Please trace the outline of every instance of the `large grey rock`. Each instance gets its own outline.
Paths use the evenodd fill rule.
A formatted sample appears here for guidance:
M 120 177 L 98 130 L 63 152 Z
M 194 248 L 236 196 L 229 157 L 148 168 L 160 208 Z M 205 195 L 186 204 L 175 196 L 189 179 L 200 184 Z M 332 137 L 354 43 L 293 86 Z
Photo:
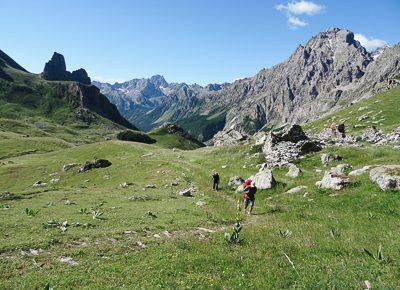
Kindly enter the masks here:
M 339 175 L 334 174 L 330 172 L 325 172 L 325 174 L 322 179 L 322 180 L 316 182 L 316 186 L 321 189 L 327 189 L 340 190 L 349 183 L 349 179 L 345 176 Z
M 343 124 L 338 124 L 340 125 L 334 124 L 332 124 L 332 125 L 323 129 L 317 136 L 317 138 L 324 140 L 333 140 L 342 139 L 346 137 L 345 130 L 345 125 Z
M 287 191 L 286 193 L 290 194 L 294 193 L 298 193 L 298 192 L 302 191 L 302 190 L 307 188 L 307 186 L 301 185 L 296 187 L 295 187 Z
M 368 165 L 366 166 L 361 167 L 363 168 L 356 169 L 352 171 L 347 175 L 351 177 L 356 177 L 366 173 L 374 166 Z
M 336 166 L 331 168 L 330 172 L 335 175 L 345 175 L 345 171 L 348 170 L 352 169 L 352 166 L 349 164 L 339 164 Z
M 225 146 L 238 144 L 241 141 L 245 141 L 248 137 L 240 132 L 233 129 L 230 129 L 226 131 L 221 131 L 216 134 L 213 138 L 213 142 L 214 146 Z
M 99 160 L 92 161 L 88 161 L 82 166 L 78 169 L 78 172 L 81 173 L 92 169 L 99 168 L 103 168 L 111 166 L 113 164 L 109 161 L 104 159 L 97 159 Z
M 328 171 L 326 171 L 322 179 L 322 180 L 316 182 L 316 186 L 321 189 L 327 189 L 340 190 L 348 184 L 350 180 L 349 179 L 345 174 L 346 170 L 351 168 L 352 167 L 348 164 L 340 164 L 335 167 L 333 167 Z
M 329 164 L 329 154 L 325 153 L 321 154 L 321 161 L 324 167 L 327 167 Z
M 267 169 L 264 169 L 256 174 L 252 179 L 258 189 L 268 189 L 273 188 L 276 184 L 276 182 L 271 170 Z
M 375 182 L 382 190 L 400 190 L 400 165 L 382 165 L 384 166 L 380 166 L 373 168 L 370 172 L 370 177 L 371 181 Z
M 192 189 L 190 188 L 183 190 L 179 192 L 179 194 L 180 196 L 191 197 L 193 196 L 192 191 Z
M 298 177 L 301 172 L 300 168 L 299 168 L 294 164 L 289 164 L 288 168 L 289 168 L 288 172 L 284 175 L 286 176 L 294 178 Z

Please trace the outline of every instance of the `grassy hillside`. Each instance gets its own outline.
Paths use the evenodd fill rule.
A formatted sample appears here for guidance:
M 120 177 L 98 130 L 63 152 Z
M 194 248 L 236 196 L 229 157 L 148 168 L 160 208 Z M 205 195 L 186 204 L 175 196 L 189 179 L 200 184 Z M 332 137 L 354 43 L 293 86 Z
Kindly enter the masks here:
M 312 133 L 318 133 L 324 128 L 331 125 L 333 123 L 345 123 L 347 132 L 351 134 L 357 134 L 361 132 L 370 125 L 373 125 L 386 132 L 389 132 L 400 125 L 400 87 L 398 87 L 378 94 L 371 98 L 363 100 L 347 108 L 335 112 L 325 117 L 309 123 L 304 126 L 306 130 Z M 359 121 L 358 119 L 363 117 L 362 116 L 367 114 L 368 118 Z
M 124 128 L 94 113 L 89 114 L 90 119 L 79 119 L 74 111 L 77 106 L 77 98 L 65 89 L 68 82 L 48 82 L 33 74 L 21 71 L 8 67 L 3 67 L 4 71 L 12 78 L 12 82 L 0 79 L 0 130 L 7 132 L 12 132 L 24 135 L 39 137 L 51 137 L 74 143 L 85 143 L 102 140 L 106 137 L 112 136 L 118 131 Z
M 191 150 L 200 148 L 205 146 L 203 144 L 193 137 L 185 132 L 180 133 L 178 132 L 174 133 L 168 132 L 165 126 L 152 130 L 148 135 L 157 141 L 156 144 L 162 147 L 171 149 L 176 148 L 184 150 Z
M 151 145 L 114 141 L 61 149 L 52 152 L 5 158 L 0 168 L 0 192 L 11 191 L 17 195 L 12 199 L 0 201 L 0 256 L 1 288 L 43 288 L 47 283 L 56 288 L 82 287 L 91 288 L 152 288 L 161 287 L 176 288 L 199 287 L 226 288 L 363 288 L 363 281 L 368 280 L 375 288 L 396 288 L 398 284 L 400 255 L 397 249 L 400 196 L 394 192 L 382 192 L 364 176 L 359 177 L 347 188 L 337 193 L 326 190 L 319 190 L 313 185 L 324 173 L 316 173 L 314 169 L 322 169 L 319 154 L 310 155 L 298 162 L 304 174 L 294 179 L 285 176 L 285 168 L 273 171 L 279 185 L 273 190 L 258 191 L 254 216 L 243 217 L 242 244 L 230 247 L 223 239 L 224 226 L 230 229 L 235 216 L 236 199 L 241 196 L 226 186 L 229 177 L 235 175 L 246 177 L 257 172 L 256 165 L 263 157 L 249 154 L 250 147 L 206 148 L 190 151 L 174 151 Z M 333 148 L 331 152 L 341 154 L 345 161 L 357 168 L 367 164 L 386 164 L 398 162 L 398 151 L 389 147 L 368 148 Z M 63 164 L 75 162 L 81 163 L 96 158 L 104 158 L 112 161 L 112 166 L 77 174 L 75 168 L 65 172 L 61 170 Z M 220 171 L 222 191 L 211 192 L 211 171 L 215 169 Z M 364 253 L 364 247 L 374 253 L 381 244 L 385 259 L 379 262 Z M 176 193 L 193 185 L 198 188 L 194 198 L 181 197 Z M 49 220 L 68 223 L 66 231 L 42 226 Z M 286 190 L 299 185 L 308 185 L 307 189 L 297 194 L 286 194 Z M 60 256 L 72 257 L 79 264 L 70 266 L 59 261 Z M 39 180 L 49 183 L 46 187 L 33 188 L 32 184 Z M 104 213 L 98 219 L 93 219 L 91 209 Z M 205 206 L 196 206 L 197 201 L 205 201 Z M 59 179 L 59 183 L 49 184 L 53 178 Z M 125 188 L 119 186 L 125 182 L 131 185 Z M 136 242 L 142 242 L 146 247 L 142 249 Z M 149 184 L 154 184 L 156 188 L 145 188 Z M 215 231 L 210 233 L 197 227 Z M 30 216 L 24 211 L 31 209 Z

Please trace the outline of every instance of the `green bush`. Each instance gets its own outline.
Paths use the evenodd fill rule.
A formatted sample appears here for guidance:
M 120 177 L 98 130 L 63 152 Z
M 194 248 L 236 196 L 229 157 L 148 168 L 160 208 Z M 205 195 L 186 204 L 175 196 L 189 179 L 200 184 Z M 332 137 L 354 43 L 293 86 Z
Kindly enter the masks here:
M 142 143 L 151 144 L 156 142 L 157 141 L 150 137 L 146 134 L 138 131 L 127 130 L 125 131 L 120 132 L 117 134 L 117 138 L 118 140 L 127 141 L 138 142 Z

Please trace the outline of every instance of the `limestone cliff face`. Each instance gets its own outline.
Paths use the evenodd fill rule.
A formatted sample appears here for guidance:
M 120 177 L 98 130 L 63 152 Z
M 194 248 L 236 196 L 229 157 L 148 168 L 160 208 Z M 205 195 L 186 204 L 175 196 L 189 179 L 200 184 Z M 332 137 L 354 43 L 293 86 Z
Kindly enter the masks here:
M 360 98 L 370 96 L 376 92 L 379 87 L 386 87 L 383 83 L 400 74 L 399 60 L 400 54 L 399 46 L 387 48 L 375 61 L 354 37 L 351 31 L 334 28 L 321 33 L 311 39 L 306 45 L 298 47 L 289 60 L 270 69 L 263 70 L 254 77 L 235 84 L 226 94 L 235 95 L 240 101 L 238 106 L 233 106 L 227 116 L 226 129 L 231 128 L 250 133 L 256 132 L 266 125 L 273 124 L 298 123 L 317 118 L 323 114 Z

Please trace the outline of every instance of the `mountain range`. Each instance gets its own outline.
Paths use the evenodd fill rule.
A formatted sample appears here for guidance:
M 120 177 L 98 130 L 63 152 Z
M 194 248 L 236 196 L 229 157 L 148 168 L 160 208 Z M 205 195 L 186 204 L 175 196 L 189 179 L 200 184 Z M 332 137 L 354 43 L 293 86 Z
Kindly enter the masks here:
M 320 117 L 328 113 L 398 84 L 396 77 L 400 74 L 400 44 L 381 48 L 375 52 L 368 52 L 354 37 L 354 33 L 345 29 L 331 28 L 311 38 L 306 44 L 298 46 L 288 60 L 269 68 L 263 69 L 253 77 L 238 80 L 232 83 L 210 84 L 204 87 L 197 84 L 169 83 L 161 76 L 157 75 L 147 79 L 135 79 L 122 83 L 109 84 L 93 81 L 94 85 L 115 104 L 123 116 L 143 130 L 147 131 L 168 122 L 179 124 L 198 139 L 204 141 L 210 140 L 219 130 L 236 130 L 242 133 L 251 134 L 261 130 L 268 130 L 290 123 L 303 123 Z

